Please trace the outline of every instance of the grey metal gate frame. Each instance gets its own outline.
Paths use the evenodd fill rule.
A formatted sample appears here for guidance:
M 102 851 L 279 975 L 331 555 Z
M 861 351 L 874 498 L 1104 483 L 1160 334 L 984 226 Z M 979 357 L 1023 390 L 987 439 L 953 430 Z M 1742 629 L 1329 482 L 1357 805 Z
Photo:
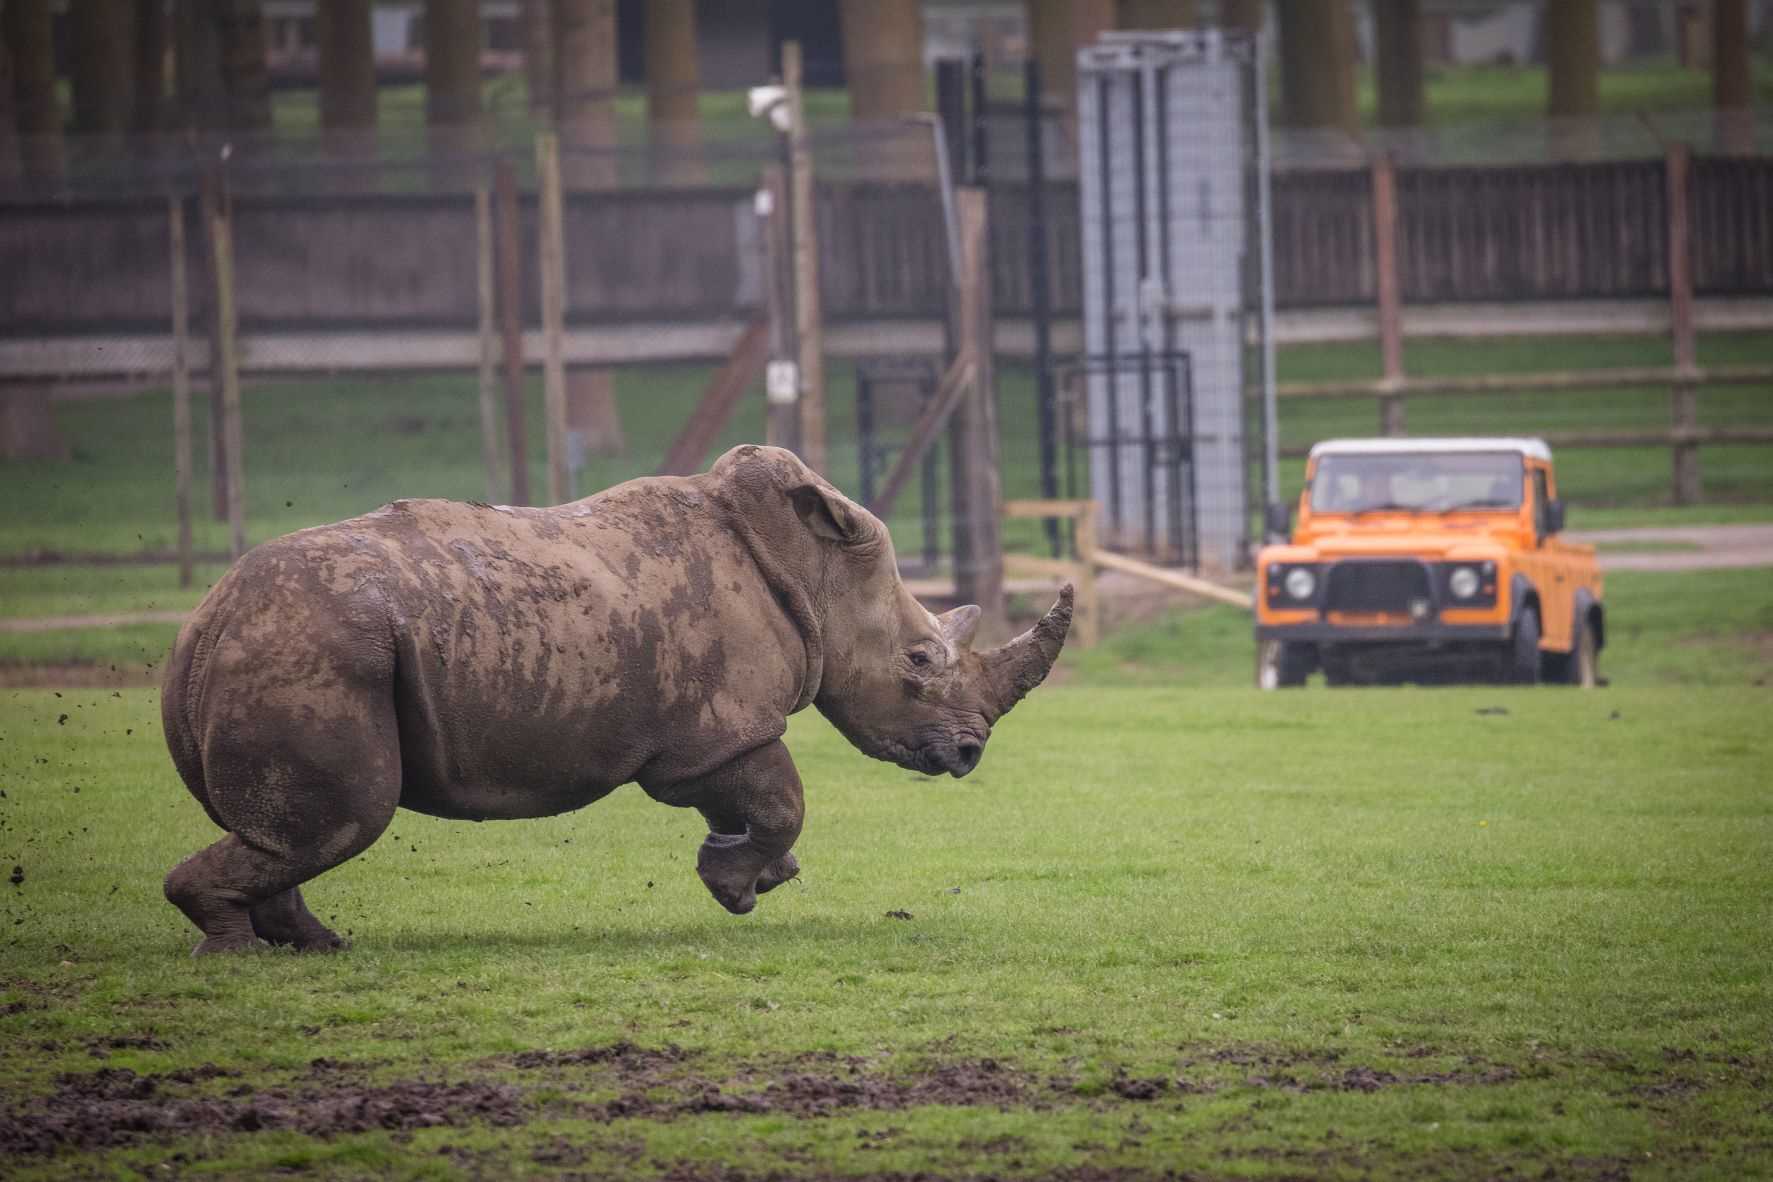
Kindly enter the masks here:
M 1260 127 L 1262 68 L 1252 37 L 1208 29 L 1170 32 L 1112 33 L 1079 52 L 1078 132 L 1085 263 L 1085 351 L 1081 361 L 1089 393 L 1092 495 L 1104 505 L 1104 535 L 1124 545 L 1139 546 L 1168 561 L 1236 568 L 1248 558 L 1252 434 L 1273 435 L 1268 422 L 1246 422 L 1245 387 L 1251 377 L 1270 384 L 1266 146 Z M 1160 387 L 1165 372 L 1180 365 L 1188 396 L 1172 401 Z M 1158 541 L 1186 539 L 1162 554 Z

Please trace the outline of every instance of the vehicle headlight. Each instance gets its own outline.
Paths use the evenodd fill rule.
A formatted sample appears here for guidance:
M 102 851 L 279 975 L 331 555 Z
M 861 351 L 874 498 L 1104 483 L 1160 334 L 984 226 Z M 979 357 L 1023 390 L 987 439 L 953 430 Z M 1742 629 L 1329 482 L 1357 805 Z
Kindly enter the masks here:
M 1470 599 L 1478 592 L 1480 585 L 1480 576 L 1474 568 L 1467 566 L 1459 566 L 1449 575 L 1448 588 L 1454 597 L 1460 599 Z
M 1283 585 L 1287 593 L 1292 599 L 1301 601 L 1309 599 L 1315 591 L 1316 577 L 1311 569 L 1303 567 L 1294 567 L 1285 574 Z

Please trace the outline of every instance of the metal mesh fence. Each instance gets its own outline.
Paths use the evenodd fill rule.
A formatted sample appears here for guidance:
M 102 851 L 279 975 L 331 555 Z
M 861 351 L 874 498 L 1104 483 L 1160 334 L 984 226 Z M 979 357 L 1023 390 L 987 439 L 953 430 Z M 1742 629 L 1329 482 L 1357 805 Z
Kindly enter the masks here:
M 69 447 L 129 510 L 102 512 L 45 469 L 46 489 L 8 525 L 9 549 L 162 548 L 171 535 L 169 394 L 174 348 L 172 222 L 181 225 L 201 475 L 207 478 L 217 290 L 209 210 L 229 209 L 245 424 L 249 539 L 415 495 L 510 499 L 509 455 L 520 453 L 534 501 L 547 490 L 541 232 L 533 126 L 508 103 L 472 137 L 394 126 L 365 144 L 310 134 L 93 143 L 67 138 L 54 179 L 19 172 L 0 185 L 0 383 L 62 391 L 56 414 Z M 1139 250 L 1132 205 L 1140 191 L 1127 154 L 1108 196 L 1116 249 L 1156 262 L 1108 301 L 1091 298 L 1087 243 L 1102 230 L 1081 194 L 1102 161 L 1077 151 L 1092 99 L 1075 119 L 1050 102 L 1031 124 L 1017 87 L 993 84 L 981 128 L 943 129 L 935 119 L 815 126 L 811 131 L 830 475 L 855 496 L 893 463 L 951 351 L 955 224 L 944 183 L 983 179 L 988 187 L 1003 496 L 1076 495 L 1154 504 L 1117 541 L 1185 561 L 1193 544 L 1166 519 L 1191 472 L 1152 466 L 1153 454 L 1172 451 L 1191 402 L 1195 461 L 1223 446 L 1226 463 L 1257 474 L 1261 424 L 1202 417 L 1204 391 L 1253 389 L 1265 373 L 1255 314 L 1254 73 L 1246 70 L 1228 83 L 1224 126 L 1170 111 L 1163 131 L 1156 88 L 1138 97 L 1149 174 L 1170 166 L 1167 249 L 1154 233 Z M 1337 144 L 1275 135 L 1273 295 L 1283 314 L 1370 306 L 1374 296 L 1368 163 L 1377 150 L 1397 159 L 1405 302 L 1645 298 L 1665 289 L 1661 159 L 1670 143 L 1691 144 L 1696 288 L 1701 295 L 1773 292 L 1768 111 L 1731 121 L 1690 115 L 1513 129 L 1450 129 Z M 770 436 L 770 414 L 756 362 L 793 353 L 791 336 L 740 356 L 752 325 L 794 319 L 787 262 L 757 199 L 766 176 L 788 166 L 784 139 L 762 121 L 664 145 L 623 124 L 612 147 L 564 144 L 562 352 L 577 494 L 661 469 L 677 448 L 709 460 L 728 444 Z M 954 520 L 949 458 L 940 443 L 890 518 L 906 558 L 941 568 Z M 1095 315 L 1157 359 L 1148 376 L 1096 358 L 1088 326 Z M 1091 383 L 1122 390 L 1125 425 L 1154 422 L 1144 439 L 1092 449 L 1109 429 Z M 1226 539 L 1243 532 L 1254 490 L 1240 504 L 1195 498 Z M 1005 525 L 1011 548 L 1045 551 L 1049 534 L 1038 521 Z M 1050 311 L 1049 365 L 1033 364 L 1041 301 Z M 1114 92 L 1110 130 L 1134 126 L 1133 99 Z M 226 530 L 200 524 L 199 544 L 220 549 Z M 118 384 L 145 393 L 128 399 L 84 396 Z M 982 150 L 988 167 L 971 176 L 956 165 Z M 1060 413 L 1044 433 L 1041 406 L 1051 398 Z M 1112 455 L 1122 471 L 1099 487 Z

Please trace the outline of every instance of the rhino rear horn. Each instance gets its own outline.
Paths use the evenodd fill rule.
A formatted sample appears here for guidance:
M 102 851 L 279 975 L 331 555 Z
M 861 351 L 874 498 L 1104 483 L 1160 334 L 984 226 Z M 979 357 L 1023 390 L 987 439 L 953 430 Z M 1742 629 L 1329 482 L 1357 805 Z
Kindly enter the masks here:
M 1034 626 L 1002 646 L 981 655 L 981 660 L 997 701 L 999 715 L 1005 714 L 1044 679 L 1057 657 L 1067 636 L 1073 613 L 1073 587 L 1069 583 L 1061 589 L 1058 600 Z

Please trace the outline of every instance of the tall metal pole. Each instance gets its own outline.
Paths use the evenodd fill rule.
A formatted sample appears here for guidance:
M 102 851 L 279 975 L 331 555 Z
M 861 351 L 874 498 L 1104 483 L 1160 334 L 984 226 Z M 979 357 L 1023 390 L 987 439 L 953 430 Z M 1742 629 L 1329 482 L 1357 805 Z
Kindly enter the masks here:
M 1271 155 L 1269 128 L 1269 106 L 1265 64 L 1258 33 L 1252 33 L 1251 73 L 1255 92 L 1260 281 L 1260 323 L 1263 399 L 1265 500 L 1270 503 L 1280 502 L 1278 464 L 1278 419 L 1276 397 L 1274 328 L 1274 279 L 1272 233 Z
M 1038 411 L 1041 489 L 1043 498 L 1054 499 L 1058 496 L 1056 449 L 1056 398 L 1051 349 L 1051 302 L 1045 176 L 1041 73 L 1038 60 L 1031 57 L 1025 64 L 1025 114 L 1028 185 L 1028 246 L 1033 319 L 1035 380 Z M 1060 528 L 1057 520 L 1047 519 L 1046 528 L 1050 547 L 1056 557 L 1060 551 Z

